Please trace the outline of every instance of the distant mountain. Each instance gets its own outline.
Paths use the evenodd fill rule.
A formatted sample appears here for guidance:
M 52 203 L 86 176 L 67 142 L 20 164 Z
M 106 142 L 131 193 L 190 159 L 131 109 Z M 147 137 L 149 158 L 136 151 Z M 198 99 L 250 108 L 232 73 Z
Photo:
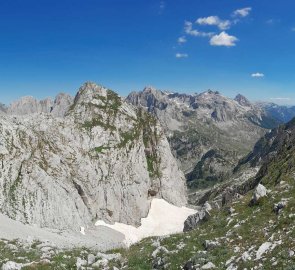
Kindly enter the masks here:
M 63 117 L 66 112 L 72 104 L 74 99 L 69 94 L 61 93 L 56 96 L 54 102 L 51 98 L 47 98 L 43 100 L 38 100 L 33 97 L 29 96 L 23 97 L 11 103 L 11 104 L 6 110 L 7 114 L 12 115 L 27 115 L 37 113 L 49 113 L 55 116 Z M 1 106 L 0 109 L 1 111 Z
M 286 123 L 290 121 L 294 116 L 295 118 L 295 106 L 285 106 L 279 105 L 272 103 L 257 103 L 257 105 L 262 107 L 268 114 L 270 116 L 274 118 L 280 122 Z
M 126 100 L 136 106 L 142 107 L 157 117 L 164 128 L 174 154 L 186 176 L 190 186 L 195 188 L 206 187 L 212 185 L 228 176 L 233 168 L 237 160 L 249 152 L 257 140 L 272 128 L 277 126 L 280 122 L 266 113 L 264 109 L 250 102 L 240 94 L 234 100 L 223 96 L 217 91 L 209 90 L 199 94 L 188 94 L 170 93 L 157 90 L 151 87 L 146 87 L 142 92 L 133 92 L 128 96 Z
M 0 114 L 3 113 L 7 113 L 7 106 L 4 104 L 0 103 Z

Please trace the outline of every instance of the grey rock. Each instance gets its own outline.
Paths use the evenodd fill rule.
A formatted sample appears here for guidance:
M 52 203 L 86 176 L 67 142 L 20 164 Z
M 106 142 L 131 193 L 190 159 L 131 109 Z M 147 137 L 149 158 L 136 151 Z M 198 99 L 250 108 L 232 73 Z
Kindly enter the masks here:
M 69 95 L 64 93 L 61 93 L 57 95 L 55 99 L 51 110 L 51 114 L 58 117 L 64 117 L 65 115 L 69 110 L 72 105 L 74 100 L 72 96 Z
M 250 101 L 244 96 L 240 94 L 239 94 L 233 99 L 236 101 L 242 106 L 251 107 L 252 105 Z
M 107 267 L 107 266 L 109 262 L 107 259 L 100 259 L 97 261 L 93 264 L 92 263 L 92 267 Z
M 23 264 L 18 263 L 11 261 L 9 261 L 3 264 L 1 269 L 4 270 L 20 270 L 23 266 Z
M 84 266 L 87 266 L 87 261 L 82 259 L 78 257 L 76 261 L 76 266 L 78 270 L 81 269 L 83 269 Z
M 87 259 L 88 265 L 92 265 L 95 261 L 96 260 L 96 256 L 92 254 L 88 254 Z
M 200 210 L 195 214 L 191 215 L 186 219 L 184 223 L 184 227 L 183 232 L 187 232 L 194 229 L 195 228 L 202 222 L 203 222 L 207 221 L 210 217 L 210 213 L 208 211 L 204 210 Z
M 252 199 L 252 203 L 256 204 L 259 200 L 260 199 L 266 196 L 267 194 L 267 189 L 261 184 L 257 184 L 259 185 L 255 188 Z
M 25 115 L 39 113 L 50 113 L 51 109 L 53 105 L 53 101 L 49 98 L 39 101 L 33 97 L 29 96 L 26 96 L 16 101 L 12 102 L 8 109 L 8 114 L 15 115 Z
M 274 212 L 278 215 L 280 213 L 282 209 L 286 207 L 287 203 L 286 201 L 281 201 L 281 202 L 274 204 L 273 209 Z
M 206 250 L 211 250 L 215 248 L 220 246 L 221 244 L 217 241 L 210 240 L 206 240 L 204 244 Z
M 207 263 L 200 268 L 202 269 L 213 269 L 217 267 L 211 262 L 209 262 Z
M 106 254 L 104 253 L 98 252 L 96 256 L 96 257 L 108 260 L 108 261 L 111 260 L 120 260 L 122 255 L 119 253 L 110 254 Z
M 167 250 L 168 249 L 162 246 L 157 247 L 153 252 L 152 255 L 153 258 L 156 258 L 160 252 L 161 253 L 167 254 L 170 252 Z
M 0 207 L 2 212 L 11 218 L 26 223 L 51 228 L 80 230 L 80 226 L 87 228 L 97 220 L 102 219 L 107 222 L 119 222 L 135 225 L 139 225 L 141 218 L 147 216 L 151 197 L 162 198 L 171 203 L 182 207 L 187 203 L 185 178 L 171 152 L 167 139 L 163 133 L 159 123 L 145 112 L 141 112 L 125 102 L 113 92 L 101 86 L 91 83 L 87 83 L 80 88 L 70 109 L 64 117 L 58 117 L 48 111 L 49 107 L 45 101 L 42 106 L 30 98 L 26 101 L 33 102 L 35 107 L 29 104 L 21 108 L 15 105 L 16 111 L 24 115 L 4 116 L 0 119 L 0 151 L 2 168 L 0 182 Z M 145 153 L 146 148 L 152 149 L 152 158 Z M 45 111 L 48 113 L 29 113 L 33 111 Z M 156 190 L 154 196 L 150 195 L 149 190 Z M 57 110 L 57 115 L 62 115 L 61 110 Z

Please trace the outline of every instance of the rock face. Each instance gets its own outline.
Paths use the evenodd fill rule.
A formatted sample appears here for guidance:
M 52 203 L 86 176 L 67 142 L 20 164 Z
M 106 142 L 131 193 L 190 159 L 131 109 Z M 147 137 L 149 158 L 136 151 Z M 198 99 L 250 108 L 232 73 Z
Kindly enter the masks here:
M 9 106 L 8 110 L 8 114 L 17 115 L 25 115 L 35 113 L 48 113 L 51 111 L 52 105 L 52 100 L 49 98 L 39 101 L 34 98 L 30 96 L 28 96 L 20 99 L 14 102 Z
M 12 103 L 8 108 L 4 108 L 4 112 L 10 115 L 27 115 L 31 114 L 50 113 L 55 116 L 59 117 L 63 117 L 73 103 L 73 99 L 70 95 L 63 93 L 59 93 L 53 102 L 50 97 L 40 101 L 30 96 L 24 97 Z M 1 106 L 0 109 L 1 111 Z
M 176 157 L 181 168 L 185 173 L 190 186 L 196 188 L 201 188 L 211 186 L 221 179 L 227 178 L 233 168 L 236 161 L 248 153 L 252 148 L 257 140 L 267 132 L 269 128 L 277 126 L 278 122 L 267 115 L 265 111 L 254 104 L 251 104 L 243 95 L 238 95 L 234 100 L 223 96 L 218 92 L 210 90 L 200 94 L 186 95 L 188 94 L 169 93 L 163 92 L 147 86 L 142 92 L 133 92 L 127 97 L 127 101 L 132 104 L 145 109 L 157 117 L 161 123 L 167 136 L 174 155 Z
M 50 112 L 55 116 L 62 117 L 64 117 L 66 113 L 73 104 L 73 97 L 69 95 L 64 93 L 61 93 L 57 95 L 55 99 Z
M 145 112 L 126 103 L 114 92 L 92 83 L 87 83 L 81 87 L 69 109 L 65 110 L 71 100 L 68 96 L 62 95 L 57 98 L 52 109 L 49 101 L 37 103 L 31 98 L 22 99 L 10 108 L 10 113 L 14 112 L 14 117 L 7 115 L 0 118 L 0 156 L 1 160 L 0 181 L 0 210 L 10 217 L 25 223 L 36 224 L 42 227 L 79 229 L 93 223 L 96 219 L 102 219 L 108 222 L 120 222 L 134 225 L 138 225 L 141 218 L 147 215 L 151 197 L 157 197 L 179 206 L 186 205 L 186 192 L 184 175 L 178 168 L 177 164 L 170 150 L 168 142 L 158 122 Z M 46 112 L 39 115 L 35 112 Z M 29 104 L 35 104 L 32 109 Z

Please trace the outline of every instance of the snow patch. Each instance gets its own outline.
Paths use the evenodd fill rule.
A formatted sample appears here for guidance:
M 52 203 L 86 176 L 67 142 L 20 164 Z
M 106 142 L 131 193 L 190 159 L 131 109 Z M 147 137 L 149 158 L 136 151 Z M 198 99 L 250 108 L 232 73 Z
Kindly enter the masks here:
M 163 236 L 181 232 L 183 232 L 184 222 L 188 216 L 196 213 L 196 210 L 184 207 L 178 207 L 173 205 L 162 199 L 152 199 L 150 210 L 147 217 L 141 219 L 141 226 L 137 228 L 133 226 L 120 223 L 116 223 L 112 225 L 108 224 L 101 220 L 98 221 L 94 224 L 97 226 L 105 226 L 117 231 L 125 235 L 124 243 L 128 246 L 137 242 L 144 238 L 152 236 Z

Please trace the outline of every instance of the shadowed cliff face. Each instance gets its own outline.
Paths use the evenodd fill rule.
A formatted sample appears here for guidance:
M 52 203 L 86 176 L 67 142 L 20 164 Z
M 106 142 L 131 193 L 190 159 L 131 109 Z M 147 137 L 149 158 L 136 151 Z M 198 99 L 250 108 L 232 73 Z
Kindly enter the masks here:
M 184 175 L 179 169 L 159 124 L 151 115 L 124 102 L 115 92 L 92 83 L 86 83 L 79 90 L 74 100 L 69 104 L 72 99 L 65 95 L 58 96 L 49 112 L 50 102 L 37 103 L 30 98 L 16 103 L 10 108 L 15 108 L 13 116 L 5 115 L 0 118 L 0 155 L 1 159 L 0 196 L 0 207 L 2 212 L 14 219 L 27 223 L 53 228 L 70 228 L 77 229 L 81 226 L 88 226 L 99 218 L 109 222 L 119 222 L 138 225 L 141 217 L 147 216 L 151 198 L 158 197 L 180 206 L 186 204 L 186 193 Z M 32 110 L 28 109 L 31 102 L 36 105 Z M 23 113 L 19 116 L 16 112 Z
M 134 92 L 129 95 L 126 100 L 134 105 L 144 108 L 158 118 L 165 131 L 174 155 L 177 159 L 182 170 L 186 173 L 189 186 L 193 188 L 202 188 L 210 186 L 223 179 L 228 178 L 237 161 L 251 150 L 256 141 L 268 131 L 268 129 L 276 126 L 279 122 L 268 116 L 264 110 L 252 104 L 243 95 L 238 95 L 234 100 L 223 96 L 218 92 L 210 90 L 200 94 L 194 94 L 190 95 L 184 94 L 162 92 L 150 87 L 146 87 L 142 92 Z

